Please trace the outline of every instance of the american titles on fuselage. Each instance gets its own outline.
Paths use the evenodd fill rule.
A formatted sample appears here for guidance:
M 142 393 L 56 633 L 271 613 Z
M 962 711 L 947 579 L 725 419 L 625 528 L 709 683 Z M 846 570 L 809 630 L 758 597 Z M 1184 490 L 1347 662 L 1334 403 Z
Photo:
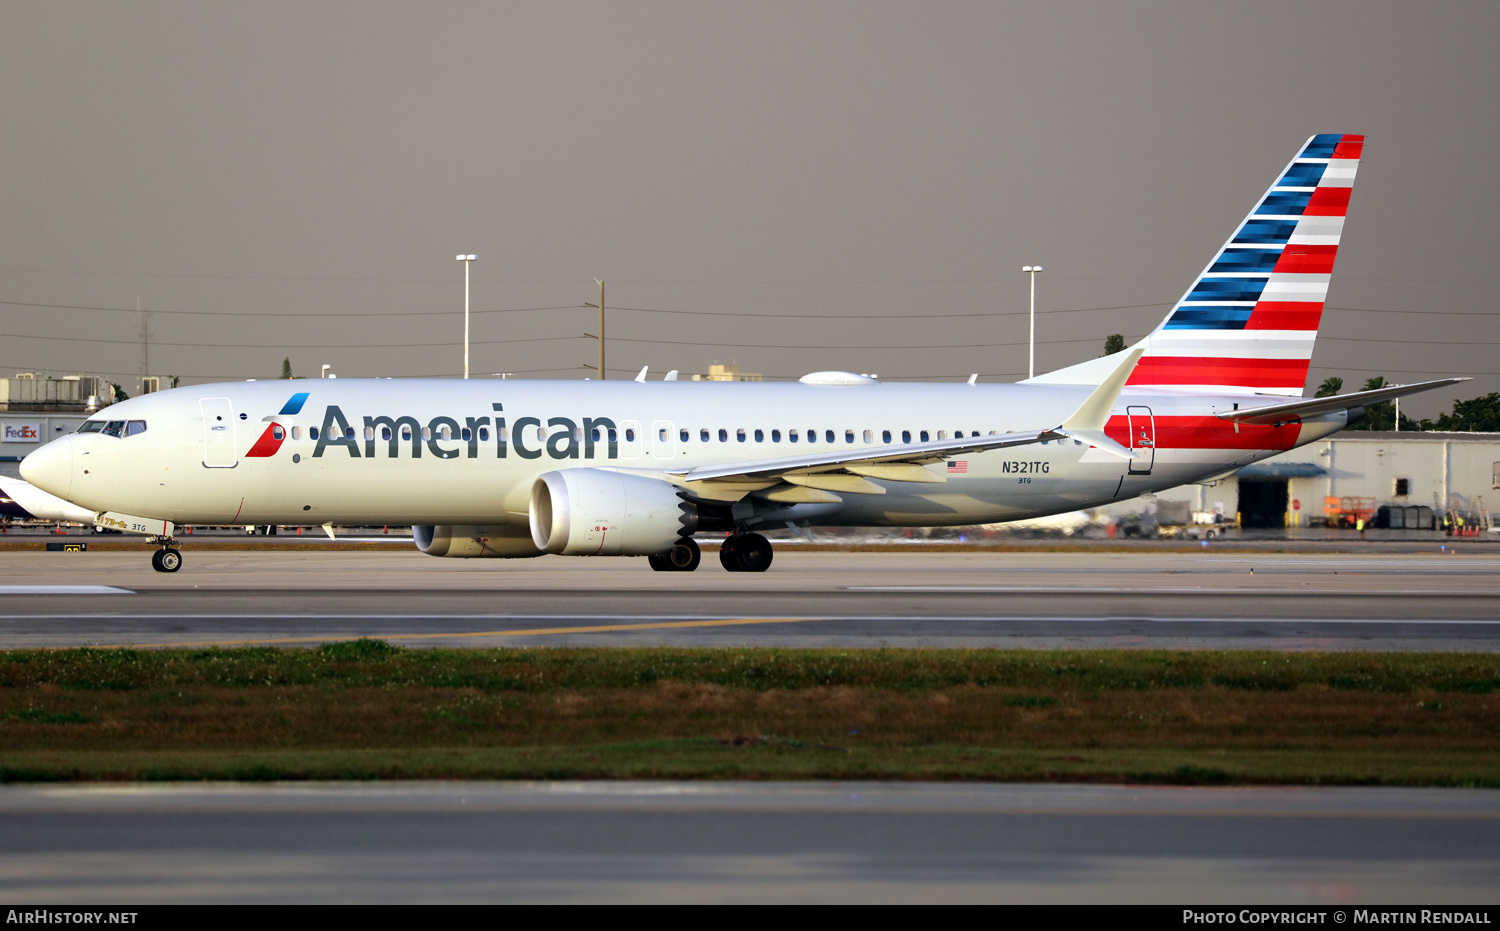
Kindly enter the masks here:
M 350 458 L 378 458 L 384 445 L 384 458 L 399 458 L 408 447 L 410 458 L 422 458 L 424 445 L 431 456 L 439 459 L 480 458 L 482 448 L 492 450 L 494 458 L 506 459 L 512 452 L 520 458 L 585 459 L 621 459 L 620 443 L 633 444 L 640 440 L 641 427 L 631 420 L 620 424 L 608 417 L 518 417 L 508 427 L 502 404 L 494 403 L 495 416 L 433 417 L 425 425 L 414 415 L 349 416 L 337 405 L 326 406 L 321 426 L 307 428 L 307 439 L 316 443 L 311 457 L 320 458 L 332 450 L 341 450 Z M 807 430 L 793 429 L 784 430 L 786 443 L 799 443 L 805 434 L 807 444 L 857 444 L 928 442 L 934 434 L 940 441 L 950 438 L 947 430 Z M 782 429 L 701 428 L 696 431 L 699 443 L 732 442 L 782 443 Z M 302 440 L 301 429 L 273 421 L 246 454 L 249 459 L 272 456 L 286 439 Z M 1004 472 L 1047 472 L 1046 461 L 1004 463 Z M 677 427 L 662 427 L 679 433 L 677 440 L 688 444 L 695 431 Z M 981 436 L 980 431 L 953 430 L 953 439 Z

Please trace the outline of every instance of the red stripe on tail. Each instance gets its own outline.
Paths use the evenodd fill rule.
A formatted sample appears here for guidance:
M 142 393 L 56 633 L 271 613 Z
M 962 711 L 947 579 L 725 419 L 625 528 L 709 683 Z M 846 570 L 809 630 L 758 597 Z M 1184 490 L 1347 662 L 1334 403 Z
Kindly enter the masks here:
M 1293 330 L 1314 331 L 1319 328 L 1321 313 L 1324 306 L 1322 302 L 1260 302 L 1255 307 L 1245 327 L 1246 330 Z
M 1352 190 L 1350 187 L 1318 187 L 1313 193 L 1303 213 L 1307 216 L 1346 216 Z
M 1273 273 L 1331 274 L 1336 257 L 1338 247 L 1334 245 L 1308 245 L 1288 245 L 1274 267 Z
M 1192 385 L 1259 388 L 1301 388 L 1305 383 L 1310 360 L 1304 359 L 1207 358 L 1193 357 L 1144 356 L 1137 364 L 1128 381 L 1127 385 Z
M 1361 158 L 1365 136 L 1361 134 L 1344 134 L 1340 143 L 1336 147 L 1332 159 L 1357 159 Z

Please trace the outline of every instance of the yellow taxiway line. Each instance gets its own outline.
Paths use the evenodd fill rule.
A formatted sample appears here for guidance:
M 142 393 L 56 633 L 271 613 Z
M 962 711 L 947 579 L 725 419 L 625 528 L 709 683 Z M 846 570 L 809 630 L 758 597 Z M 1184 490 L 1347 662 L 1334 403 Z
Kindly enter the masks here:
M 384 640 L 411 640 L 479 637 L 504 637 L 617 632 L 660 629 L 675 629 L 813 622 L 826 618 L 737 618 L 708 620 L 545 628 L 515 630 L 400 634 L 384 635 L 373 638 Z M 314 637 L 240 640 L 96 645 L 89 648 L 104 649 L 189 648 L 310 643 L 328 643 L 363 639 L 366 635 L 358 637 Z

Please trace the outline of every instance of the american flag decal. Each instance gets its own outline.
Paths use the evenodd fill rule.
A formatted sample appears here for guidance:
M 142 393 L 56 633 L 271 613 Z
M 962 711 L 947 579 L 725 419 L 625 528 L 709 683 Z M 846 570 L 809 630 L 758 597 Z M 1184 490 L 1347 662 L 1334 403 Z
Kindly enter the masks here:
M 951 474 L 966 474 L 968 470 L 968 464 L 966 460 L 954 460 L 947 463 L 947 472 Z

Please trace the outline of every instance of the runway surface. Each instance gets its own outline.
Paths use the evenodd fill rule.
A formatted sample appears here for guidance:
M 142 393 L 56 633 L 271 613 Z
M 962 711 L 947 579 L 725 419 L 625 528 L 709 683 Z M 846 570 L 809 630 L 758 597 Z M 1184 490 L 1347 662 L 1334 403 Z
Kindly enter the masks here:
M 26 903 L 327 902 L 1047 902 L 1451 905 L 1500 902 L 1500 793 L 1463 790 L 1347 789 L 1209 789 L 1007 785 L 548 783 L 473 784 L 16 788 L 0 789 L 0 898 Z
M 1500 556 L 1398 553 L 1389 555 L 1166 553 L 782 553 L 766 574 L 724 573 L 710 553 L 695 573 L 652 573 L 643 559 L 445 560 L 410 552 L 192 552 L 178 574 L 155 573 L 147 565 L 147 553 L 0 553 L 0 646 L 307 644 L 360 636 L 382 637 L 406 646 L 583 645 L 623 644 L 833 646 L 1165 647 L 1318 650 L 1500 650 Z

